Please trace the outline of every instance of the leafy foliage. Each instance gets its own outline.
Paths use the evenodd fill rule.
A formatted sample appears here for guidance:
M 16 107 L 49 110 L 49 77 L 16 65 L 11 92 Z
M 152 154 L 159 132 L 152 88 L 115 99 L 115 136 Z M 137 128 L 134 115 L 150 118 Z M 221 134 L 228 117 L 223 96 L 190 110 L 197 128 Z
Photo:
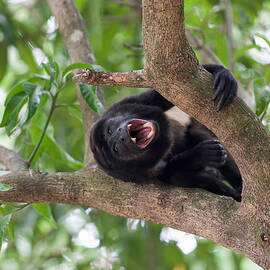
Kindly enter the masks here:
M 82 63 L 70 64 L 54 19 L 45 1 L 37 0 L 27 1 L 27 5 L 20 2 L 0 0 L 0 112 L 1 116 L 0 131 L 1 144 L 13 146 L 25 160 L 29 159 L 38 143 L 46 125 L 46 130 L 40 146 L 31 163 L 31 168 L 50 172 L 57 171 L 73 171 L 82 167 L 83 155 L 83 132 L 81 116 L 74 85 L 71 81 L 71 70 L 79 68 L 92 68 L 96 70 L 123 71 L 143 68 L 143 51 L 133 50 L 124 45 L 142 45 L 142 39 L 139 10 L 110 1 L 100 0 L 75 0 L 84 18 L 98 66 Z M 235 269 L 254 270 L 258 268 L 241 255 L 217 246 L 213 243 L 199 238 L 195 240 L 197 247 L 186 256 L 180 244 L 189 245 L 185 237 L 177 241 L 175 236 L 170 240 L 161 237 L 166 229 L 158 225 L 115 217 L 94 209 L 87 209 L 65 205 L 36 205 L 3 203 L 0 208 L 0 237 L 2 245 L 2 253 L 0 259 L 0 269 L 90 269 L 171 269 L 175 270 L 198 269 L 216 270 Z M 270 98 L 269 90 L 270 76 L 269 22 L 270 0 L 232 0 L 234 49 L 235 75 L 239 82 L 254 95 L 255 106 L 254 111 L 263 119 L 263 123 L 269 128 L 270 116 L 268 109 Z M 224 31 L 226 22 L 224 1 L 210 0 L 185 0 L 185 15 L 187 28 L 208 47 L 214 51 L 223 64 L 229 68 L 228 42 Z M 82 84 L 80 90 L 88 105 L 97 113 L 101 114 L 104 110 L 96 95 L 96 87 Z M 123 97 L 143 90 L 133 89 L 106 87 L 104 91 L 107 106 Z M 198 49 L 196 53 L 202 63 L 205 60 Z M 1 184 L 0 192 L 4 192 L 10 188 Z M 52 110 L 52 117 L 47 121 Z

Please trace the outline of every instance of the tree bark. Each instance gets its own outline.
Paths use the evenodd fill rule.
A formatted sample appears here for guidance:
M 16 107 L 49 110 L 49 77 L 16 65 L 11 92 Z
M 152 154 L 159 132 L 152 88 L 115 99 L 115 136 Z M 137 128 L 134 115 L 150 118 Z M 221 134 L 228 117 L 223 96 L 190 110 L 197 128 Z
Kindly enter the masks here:
M 142 219 L 168 226 L 205 237 L 231 249 L 242 253 L 266 269 L 270 269 L 270 152 L 270 136 L 257 118 L 240 99 L 218 113 L 215 110 L 215 105 L 210 99 L 213 92 L 211 88 L 212 76 L 199 65 L 197 60 L 185 37 L 183 0 L 143 0 L 143 32 L 146 63 L 143 73 L 144 83 L 154 88 L 184 111 L 197 119 L 215 132 L 231 153 L 239 166 L 244 182 L 242 203 L 238 203 L 232 199 L 216 195 L 205 191 L 194 189 L 185 189 L 167 185 L 157 184 L 138 185 L 113 179 L 95 168 L 90 168 L 86 171 L 78 173 L 60 173 L 48 175 L 31 174 L 24 172 L 17 174 L 11 174 L 1 177 L 1 181 L 12 186 L 12 190 L 0 193 L 1 200 L 14 201 L 57 203 L 72 203 L 92 206 L 115 215 Z

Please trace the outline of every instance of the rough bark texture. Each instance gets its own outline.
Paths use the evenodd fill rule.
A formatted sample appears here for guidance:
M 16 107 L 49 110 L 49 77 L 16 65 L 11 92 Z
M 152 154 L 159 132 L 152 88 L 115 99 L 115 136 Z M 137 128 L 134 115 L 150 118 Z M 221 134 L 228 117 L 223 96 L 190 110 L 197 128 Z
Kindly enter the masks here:
M 113 86 L 118 86 L 137 87 L 146 88 L 150 86 L 149 82 L 145 76 L 143 70 L 134 71 L 128 72 L 104 72 L 96 71 L 89 69 L 85 69 L 83 72 L 73 77 L 73 81 L 76 82 L 82 82 L 94 85 Z
M 36 173 L 30 173 L 11 174 L 1 177 L 1 181 L 13 186 L 12 190 L 0 194 L 0 200 L 55 203 L 72 203 L 93 206 L 115 215 L 144 219 L 203 236 L 231 249 L 242 253 L 266 269 L 270 269 L 270 152 L 270 137 L 256 117 L 241 100 L 237 99 L 233 104 L 218 113 L 215 110 L 215 105 L 210 99 L 212 93 L 211 86 L 212 77 L 200 66 L 185 37 L 183 6 L 184 0 L 143 0 L 143 29 L 146 64 L 143 74 L 145 84 L 154 88 L 184 111 L 197 119 L 215 132 L 233 155 L 241 171 L 244 180 L 243 199 L 240 204 L 229 198 L 219 196 L 200 190 L 179 188 L 172 186 L 155 184 L 143 185 L 138 185 L 115 180 L 93 167 L 79 173 L 62 173 L 47 175 Z M 124 77 L 127 83 L 134 84 L 134 80 L 127 73 Z M 64 6 L 71 1 L 55 1 L 55 6 L 61 2 Z M 123 85 L 122 78 L 118 85 Z M 105 83 L 100 80 L 100 84 Z

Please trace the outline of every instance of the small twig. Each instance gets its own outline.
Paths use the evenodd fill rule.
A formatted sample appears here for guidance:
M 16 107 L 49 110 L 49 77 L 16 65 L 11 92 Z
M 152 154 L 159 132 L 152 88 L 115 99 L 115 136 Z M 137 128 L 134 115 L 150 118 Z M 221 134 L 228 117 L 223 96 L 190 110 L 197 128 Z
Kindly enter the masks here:
M 73 77 L 73 81 L 77 83 L 81 82 L 93 85 L 104 86 L 118 86 L 137 87 L 146 88 L 151 87 L 152 83 L 147 78 L 144 72 L 144 70 L 140 70 L 128 72 L 103 72 L 97 71 L 90 69 L 85 69 L 82 73 L 78 74 Z
M 56 94 L 52 96 L 52 102 L 48 117 L 47 119 L 44 127 L 38 142 L 29 158 L 27 162 L 30 168 L 30 166 L 32 161 L 38 151 L 39 148 L 45 135 L 50 121 L 55 108 L 57 97 L 59 92 L 56 93 Z

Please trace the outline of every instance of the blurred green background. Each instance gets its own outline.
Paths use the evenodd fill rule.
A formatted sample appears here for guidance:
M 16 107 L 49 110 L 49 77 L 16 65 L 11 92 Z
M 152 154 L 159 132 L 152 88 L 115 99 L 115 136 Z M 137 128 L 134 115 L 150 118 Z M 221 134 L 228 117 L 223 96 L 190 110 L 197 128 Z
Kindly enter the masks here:
M 11 213 L 12 217 L 5 232 L 0 255 L 0 270 L 39 269 L 45 270 L 102 269 L 136 270 L 140 269 L 159 270 L 255 270 L 260 268 L 243 256 L 201 238 L 158 225 L 136 220 L 115 217 L 94 209 L 68 205 L 44 205 L 2 204 L 0 208 L 2 218 Z M 233 49 L 230 56 L 229 44 L 226 31 L 225 1 L 211 0 L 186 0 L 185 5 L 185 16 L 187 29 L 209 49 L 213 51 L 224 65 L 232 70 L 237 79 L 249 93 L 254 104 L 254 110 L 261 118 L 265 126 L 269 129 L 270 115 L 267 110 L 270 99 L 269 85 L 270 64 L 270 0 L 232 0 L 231 5 L 233 16 Z M 70 64 L 65 48 L 57 29 L 57 25 L 46 2 L 42 0 L 0 0 L 0 118 L 4 114 L 5 108 L 4 103 L 12 88 L 20 82 L 32 78 L 33 74 L 45 74 L 42 64 L 53 60 L 63 69 Z M 77 0 L 76 3 L 85 21 L 97 63 L 108 71 L 126 71 L 143 68 L 143 51 L 139 49 L 142 42 L 140 10 L 133 7 L 140 1 Z M 55 110 L 42 145 L 32 164 L 32 168 L 51 172 L 58 171 L 72 171 L 81 167 L 83 159 L 83 137 L 82 122 L 74 84 L 69 80 L 58 98 L 58 103 L 64 105 Z M 39 96 L 40 100 L 32 117 L 28 122 L 22 120 L 27 108 L 22 104 L 11 131 L 6 127 L 0 128 L 0 144 L 16 150 L 23 158 L 28 159 L 44 126 L 50 105 L 49 97 L 44 94 Z M 106 87 L 104 91 L 107 106 L 125 96 L 142 91 L 142 89 L 134 89 Z M 203 59 L 200 53 L 200 48 L 194 48 L 201 63 Z

